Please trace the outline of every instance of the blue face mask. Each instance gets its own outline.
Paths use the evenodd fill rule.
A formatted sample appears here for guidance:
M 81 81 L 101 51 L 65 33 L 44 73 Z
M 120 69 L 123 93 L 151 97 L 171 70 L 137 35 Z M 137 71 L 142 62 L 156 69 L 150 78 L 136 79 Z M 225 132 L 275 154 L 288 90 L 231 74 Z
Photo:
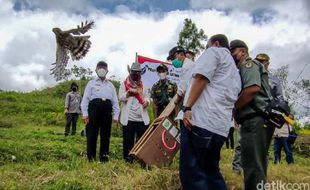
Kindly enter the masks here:
M 176 59 L 175 58 L 172 62 L 172 65 L 177 68 L 181 68 L 182 66 L 182 62 L 180 60 Z

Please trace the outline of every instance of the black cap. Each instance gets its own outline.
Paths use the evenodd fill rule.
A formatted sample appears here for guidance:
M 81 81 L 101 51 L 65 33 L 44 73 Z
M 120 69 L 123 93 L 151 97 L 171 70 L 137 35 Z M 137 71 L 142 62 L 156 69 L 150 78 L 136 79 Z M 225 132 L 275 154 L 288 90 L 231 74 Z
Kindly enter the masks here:
M 230 42 L 230 46 L 229 49 L 232 50 L 236 48 L 244 48 L 248 50 L 248 47 L 244 41 L 240 40 L 236 39 L 238 40 L 234 40 Z
M 71 85 L 71 90 L 74 86 L 78 88 L 78 86 L 76 82 L 72 82 Z
M 185 54 L 185 49 L 184 48 L 180 46 L 177 46 L 173 48 L 169 51 L 169 54 L 167 58 L 167 60 L 172 60 L 175 53 L 180 52 L 184 52 Z
M 156 69 L 156 70 L 158 73 L 160 69 L 165 69 L 163 70 L 168 71 L 168 67 L 165 65 L 164 64 L 160 64 Z
M 99 61 L 97 64 L 97 68 L 99 66 L 104 66 L 108 67 L 108 64 L 107 63 L 103 61 Z

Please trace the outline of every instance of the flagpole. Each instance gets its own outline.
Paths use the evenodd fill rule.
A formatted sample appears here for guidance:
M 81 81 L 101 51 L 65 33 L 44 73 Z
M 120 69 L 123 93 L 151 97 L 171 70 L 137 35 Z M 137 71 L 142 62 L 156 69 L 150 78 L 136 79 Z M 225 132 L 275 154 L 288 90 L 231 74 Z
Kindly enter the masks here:
M 138 63 L 138 53 L 136 52 L 135 62 Z

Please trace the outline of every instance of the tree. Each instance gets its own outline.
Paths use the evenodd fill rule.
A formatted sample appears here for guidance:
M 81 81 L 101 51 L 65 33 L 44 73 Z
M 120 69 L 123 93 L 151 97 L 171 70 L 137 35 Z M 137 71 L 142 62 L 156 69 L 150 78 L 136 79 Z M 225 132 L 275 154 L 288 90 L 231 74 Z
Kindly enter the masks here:
M 179 34 L 179 39 L 177 43 L 178 46 L 181 46 L 187 50 L 189 50 L 195 53 L 195 54 L 199 54 L 201 50 L 205 49 L 205 47 L 202 43 L 202 41 L 206 40 L 207 36 L 204 33 L 203 29 L 200 29 L 198 32 L 198 29 L 196 25 L 191 19 L 187 18 L 184 21 L 184 25 L 182 30 Z
M 82 80 L 88 80 L 92 78 L 92 76 L 93 70 L 92 72 L 90 68 L 79 67 L 78 68 L 75 64 L 72 69 L 71 67 L 71 73 L 76 77 L 81 79 Z

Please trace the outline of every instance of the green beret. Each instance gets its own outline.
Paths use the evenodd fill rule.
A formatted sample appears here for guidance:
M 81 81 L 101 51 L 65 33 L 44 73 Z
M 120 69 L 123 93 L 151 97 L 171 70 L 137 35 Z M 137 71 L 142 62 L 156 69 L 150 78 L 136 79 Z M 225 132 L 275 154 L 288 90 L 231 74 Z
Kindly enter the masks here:
M 257 60 L 262 61 L 270 61 L 270 57 L 266 54 L 265 53 L 261 53 L 257 55 L 256 58 Z
M 163 70 L 168 71 L 168 67 L 165 65 L 164 64 L 160 64 L 156 69 L 156 70 L 158 73 L 160 69 L 165 69 Z
M 240 40 L 234 40 L 230 42 L 230 48 L 229 46 L 230 50 L 232 50 L 236 48 L 246 48 L 244 49 L 248 50 L 248 47 L 244 41 Z

